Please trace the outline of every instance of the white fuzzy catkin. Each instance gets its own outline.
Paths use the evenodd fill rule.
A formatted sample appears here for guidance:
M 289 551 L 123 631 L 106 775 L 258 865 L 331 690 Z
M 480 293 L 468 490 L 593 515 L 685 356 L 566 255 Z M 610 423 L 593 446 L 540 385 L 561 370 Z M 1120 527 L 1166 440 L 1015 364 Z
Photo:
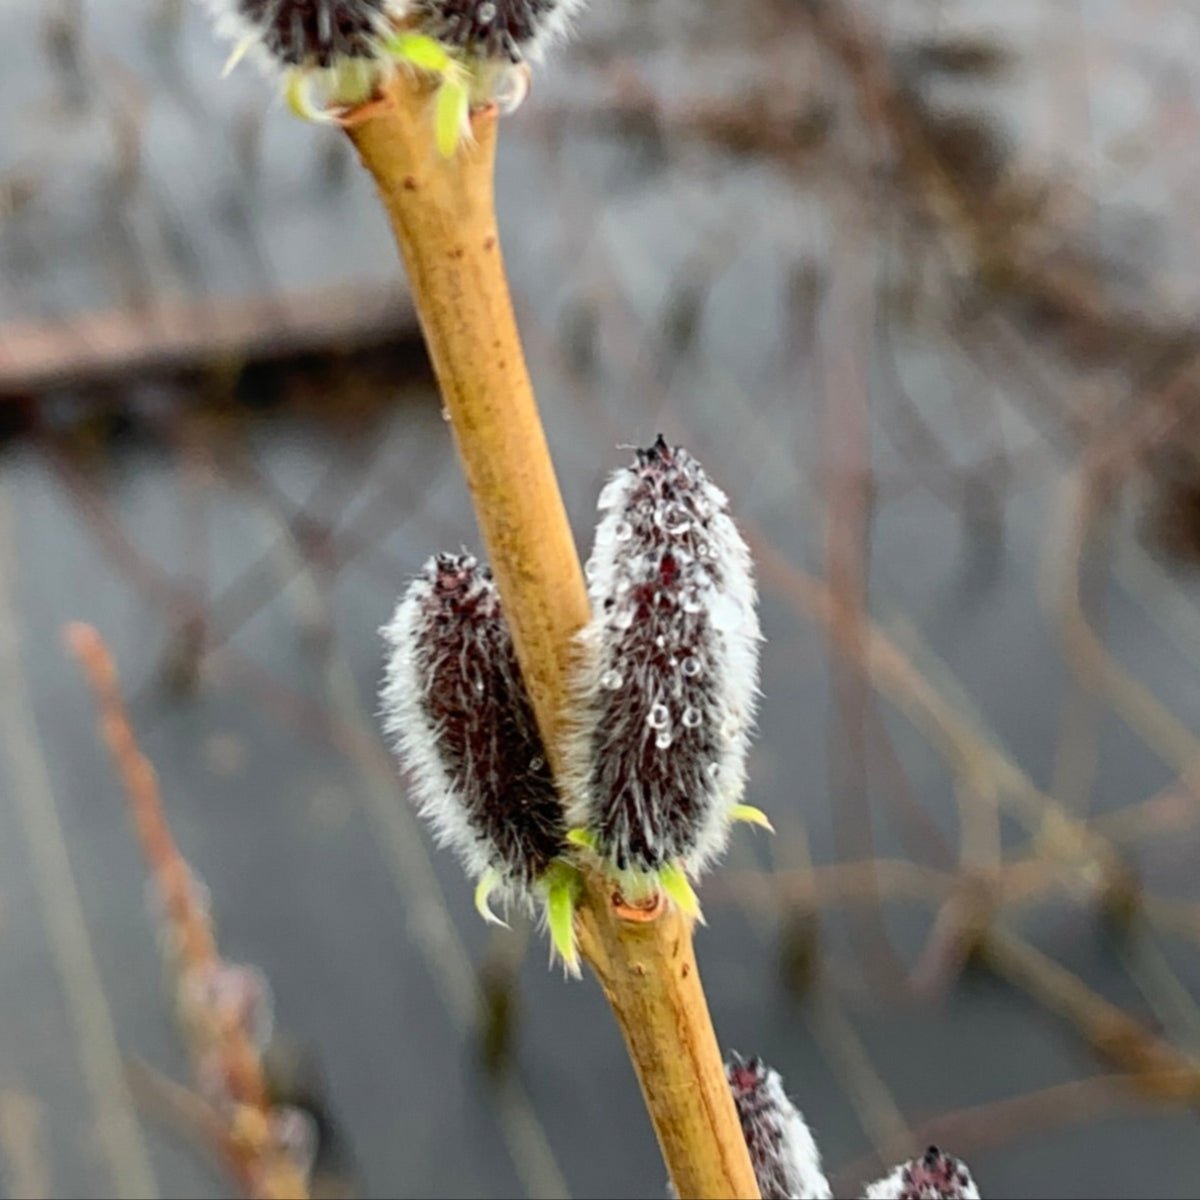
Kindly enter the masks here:
M 440 555 L 430 560 L 404 595 L 391 622 L 381 631 L 391 648 L 381 699 L 385 729 L 393 736 L 399 756 L 411 774 L 419 811 L 429 821 L 439 842 L 452 848 L 475 880 L 491 874 L 505 898 L 533 902 L 532 887 L 562 850 L 566 825 L 492 575 L 470 555 Z
M 465 94 L 469 106 L 496 102 L 505 114 L 519 108 L 530 88 L 530 62 L 540 62 L 548 46 L 565 38 L 573 16 L 586 0 L 201 0 L 211 13 L 216 30 L 235 44 L 226 71 L 247 56 L 270 76 L 283 79 L 290 107 L 311 121 L 336 121 L 371 97 L 403 63 L 418 63 L 402 49 L 402 38 L 418 34 L 439 42 L 449 58 L 433 70 L 451 90 L 446 95 Z M 459 115 L 463 137 L 468 129 L 468 106 Z
M 540 60 L 546 48 L 566 35 L 572 18 L 583 6 L 585 0 L 409 0 L 417 28 L 469 59 L 516 64 Z
M 567 750 L 572 823 L 588 830 L 600 855 L 619 872 L 653 873 L 678 862 L 693 878 L 724 851 L 733 812 L 745 787 L 745 761 L 756 702 L 760 634 L 749 550 L 728 513 L 728 499 L 687 451 L 662 440 L 637 454 L 635 463 L 614 473 L 599 497 L 601 515 L 587 572 L 593 618 L 580 636 L 582 655 L 576 682 L 574 725 Z
M 832 1200 L 831 1187 L 822 1169 L 819 1151 L 804 1117 L 785 1092 L 780 1075 L 758 1058 L 746 1060 L 734 1053 L 726 1065 L 726 1073 L 762 1200 Z M 921 1158 L 904 1163 L 866 1189 L 864 1200 L 981 1200 L 970 1171 L 963 1162 L 931 1146 Z
M 217 32 L 249 52 L 262 67 L 276 73 L 298 68 L 330 71 L 351 63 L 384 65 L 387 59 L 379 45 L 410 8 L 410 0 L 202 0 L 212 15 Z
M 726 1065 L 726 1072 L 762 1200 L 831 1200 L 832 1192 L 821 1166 L 820 1155 L 812 1134 L 801 1113 L 785 1093 L 780 1075 L 757 1058 L 748 1060 L 734 1054 Z
M 969 1170 L 963 1162 L 931 1146 L 921 1158 L 912 1160 L 893 1169 L 889 1175 L 867 1187 L 865 1200 L 979 1200 L 980 1194 Z

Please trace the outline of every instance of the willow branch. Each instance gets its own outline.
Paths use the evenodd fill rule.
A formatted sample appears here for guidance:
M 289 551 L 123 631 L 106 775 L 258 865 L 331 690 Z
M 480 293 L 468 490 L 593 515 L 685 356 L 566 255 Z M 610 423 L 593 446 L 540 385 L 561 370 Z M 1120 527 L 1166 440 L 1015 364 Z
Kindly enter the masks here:
M 193 875 L 176 845 L 163 812 L 156 771 L 139 746 L 125 708 L 115 665 L 104 641 L 93 627 L 76 622 L 66 629 L 66 643 L 84 673 L 97 705 L 99 729 L 124 789 L 139 844 L 161 900 L 174 954 L 169 958 L 178 984 L 190 972 L 204 973 L 222 962 L 209 918 L 197 900 Z M 302 1200 L 308 1194 L 306 1182 L 291 1160 L 269 1136 L 271 1105 L 259 1052 L 240 1023 L 208 1011 L 201 1028 L 187 1022 L 190 1046 L 199 1072 L 208 1054 L 217 1055 L 232 1104 L 216 1141 L 249 1194 L 261 1200 Z
M 434 146 L 427 91 L 404 76 L 390 84 L 386 98 L 348 130 L 363 162 L 376 181 L 403 260 L 526 683 L 552 763 L 558 766 L 575 636 L 590 616 L 586 588 L 516 329 L 497 233 L 492 180 L 498 121 L 492 109 L 473 118 L 475 142 L 450 160 L 439 158 Z M 600 982 L 622 1030 L 674 1186 L 681 1197 L 758 1197 L 757 1189 L 693 956 L 690 923 L 669 905 L 638 915 L 620 907 L 603 880 L 591 877 L 578 916 L 581 947 Z

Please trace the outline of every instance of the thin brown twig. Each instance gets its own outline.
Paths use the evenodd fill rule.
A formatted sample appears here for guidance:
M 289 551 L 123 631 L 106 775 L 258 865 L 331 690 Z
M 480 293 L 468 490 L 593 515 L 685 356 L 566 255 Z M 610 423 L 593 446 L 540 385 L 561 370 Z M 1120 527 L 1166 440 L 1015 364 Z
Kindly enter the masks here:
M 1102 871 L 1116 867 L 1112 850 L 1104 839 L 1068 814 L 1002 751 L 978 731 L 941 695 L 896 644 L 873 622 L 866 622 L 866 638 L 861 646 L 842 638 L 834 639 L 839 651 L 848 655 L 871 679 L 875 687 L 897 705 L 942 754 L 956 775 L 979 794 L 1003 800 L 1020 820 L 1039 837 L 1039 850 L 1068 863 L 1084 862 L 1099 865 Z M 750 538 L 762 578 L 773 584 L 801 615 L 836 633 L 838 628 L 829 587 L 792 563 L 765 538 L 752 533 Z
M 1133 1082 L 1146 1094 L 1200 1108 L 1200 1063 L 1146 1030 L 1140 1023 L 1088 987 L 1070 971 L 1014 933 L 997 924 L 992 926 L 978 943 L 977 953 L 994 971 L 1073 1024 L 1100 1053 L 1130 1073 Z
M 394 290 L 341 289 L 273 296 L 234 303 L 223 302 L 103 312 L 67 321 L 6 325 L 0 340 L 0 399 L 43 392 L 66 382 L 101 382 L 133 377 L 148 372 L 170 373 L 200 369 L 222 362 L 276 361 L 295 354 L 351 346 L 362 347 L 417 335 L 410 302 Z
M 1185 791 L 1200 793 L 1200 739 L 1145 686 L 1117 663 L 1089 622 L 1082 603 L 1079 572 L 1090 531 L 1096 518 L 1113 496 L 1112 460 L 1103 456 L 1078 472 L 1069 483 L 1065 507 L 1065 543 L 1056 554 L 1057 559 L 1066 564 L 1059 593 L 1061 624 L 1068 657 L 1082 678 L 1094 681 L 1126 721 L 1156 753 L 1178 771 Z
M 494 107 L 475 114 L 474 143 L 449 160 L 438 155 L 428 117 L 429 90 L 409 77 L 396 77 L 386 91 L 386 103 L 347 131 L 377 185 L 402 257 L 527 686 L 550 761 L 559 768 L 576 635 L 590 616 L 583 576 L 525 363 L 499 246 L 493 188 L 497 117 Z M 671 905 L 655 921 L 627 921 L 606 879 L 589 875 L 582 897 L 577 924 L 583 954 L 592 966 L 621 1028 L 677 1194 L 699 1198 L 759 1195 L 696 967 L 689 921 Z
M 163 813 L 156 772 L 140 748 L 126 713 L 113 658 L 99 633 L 90 626 L 76 622 L 65 630 L 65 641 L 85 675 L 98 707 L 98 728 L 123 785 L 137 837 L 159 896 L 170 937 L 171 965 L 181 990 L 191 978 L 204 978 L 222 965 L 211 922 L 199 898 L 196 880 L 177 847 Z M 232 1103 L 225 1117 L 225 1143 L 230 1161 L 249 1193 L 264 1200 L 302 1200 L 307 1194 L 306 1184 L 290 1157 L 271 1136 L 271 1106 L 260 1057 L 240 1018 L 214 1008 L 188 1024 L 191 1048 L 199 1069 L 210 1052 L 219 1063 L 222 1088 Z
M 872 510 L 870 387 L 867 368 L 874 290 L 869 259 L 861 244 L 862 231 L 843 221 L 837 248 L 840 266 L 830 290 L 827 315 L 823 430 L 826 468 L 824 549 L 831 613 L 830 639 L 837 645 L 853 647 L 850 654 L 831 654 L 835 722 L 830 726 L 833 825 L 841 853 L 871 860 L 873 840 L 868 754 L 868 713 L 872 703 L 869 680 L 848 660 L 863 655 L 868 598 Z M 903 985 L 903 971 L 888 939 L 879 904 L 867 906 L 853 921 L 850 929 L 859 946 L 863 970 L 879 986 L 891 991 Z
M 930 1144 L 948 1145 L 964 1156 L 1011 1143 L 1025 1136 L 1040 1135 L 1057 1126 L 1095 1119 L 1115 1109 L 1131 1107 L 1135 1103 L 1133 1094 L 1136 1077 L 1128 1075 L 1108 1075 L 1054 1085 L 1022 1095 L 956 1110 L 915 1123 L 912 1128 L 912 1142 L 903 1152 L 913 1153 Z M 876 1155 L 863 1156 L 833 1172 L 832 1181 L 839 1195 L 849 1195 L 869 1173 L 887 1164 Z
M 229 1128 L 215 1107 L 196 1092 L 164 1075 L 142 1060 L 135 1058 L 127 1064 L 126 1076 L 135 1099 L 144 1110 L 177 1129 L 190 1141 L 197 1142 L 206 1153 L 219 1155 L 234 1175 L 244 1182 L 247 1178 L 239 1149 L 231 1137 Z

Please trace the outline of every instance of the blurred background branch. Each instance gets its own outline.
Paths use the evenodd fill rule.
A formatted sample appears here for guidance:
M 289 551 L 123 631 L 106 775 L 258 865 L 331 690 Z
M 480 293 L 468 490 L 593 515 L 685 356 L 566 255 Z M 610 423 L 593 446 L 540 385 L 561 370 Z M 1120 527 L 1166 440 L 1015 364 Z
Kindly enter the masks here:
M 1200 584 L 1200 244 L 1192 200 L 1200 143 L 1199 22 L 1191 5 L 891 0 L 612 0 L 587 13 L 577 40 L 506 128 L 497 189 L 519 316 L 577 532 L 606 470 L 659 431 L 694 448 L 748 520 L 765 595 L 766 694 L 750 789 L 780 831 L 770 846 L 746 842 L 705 888 L 705 980 L 722 1037 L 780 1068 L 844 1187 L 942 1138 L 969 1161 L 985 1194 L 1189 1195 L 1198 1171 Z M 135 1108 L 155 1079 L 187 1079 L 115 787 L 58 635 L 76 617 L 102 629 L 128 680 L 130 716 L 161 775 L 177 838 L 209 885 L 224 950 L 271 978 L 279 1020 L 315 1058 L 366 1193 L 645 1195 L 662 1171 L 601 1002 L 547 977 L 540 957 L 480 929 L 451 865 L 430 854 L 371 716 L 382 651 L 374 632 L 429 549 L 478 542 L 382 219 L 340 141 L 268 112 L 251 72 L 217 85 L 220 55 L 192 6 L 171 0 L 10 0 L 0 23 L 0 637 L 5 685 L 0 722 L 0 1191 L 16 1194 L 226 1194 L 221 1171 Z

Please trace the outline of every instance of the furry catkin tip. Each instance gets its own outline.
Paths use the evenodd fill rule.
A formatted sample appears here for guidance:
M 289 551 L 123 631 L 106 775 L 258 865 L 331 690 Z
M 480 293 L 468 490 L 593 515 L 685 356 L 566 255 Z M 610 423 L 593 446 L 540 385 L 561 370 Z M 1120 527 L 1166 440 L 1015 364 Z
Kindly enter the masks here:
M 572 17 L 583 5 L 583 0 L 411 0 L 411 11 L 417 27 L 430 36 L 450 47 L 468 61 L 513 64 L 539 59 L 547 46 L 565 35 Z
M 865 1200 L 979 1200 L 980 1194 L 967 1166 L 960 1160 L 939 1150 L 936 1146 L 930 1146 L 924 1155 L 894 1168 L 889 1175 L 868 1187 Z
M 380 42 L 394 28 L 394 21 L 403 16 L 409 0 L 205 0 L 218 32 L 234 41 L 237 46 L 255 50 L 263 61 L 282 71 L 297 68 L 328 70 L 350 61 L 373 61 L 380 57 Z
M 733 820 L 766 821 L 756 810 L 741 806 L 747 749 L 757 693 L 759 627 L 749 550 L 728 513 L 728 501 L 689 452 L 660 438 L 608 481 L 598 502 L 602 513 L 587 571 L 593 617 L 580 636 L 581 664 L 576 681 L 575 725 L 567 749 L 572 823 L 593 833 L 597 852 L 617 876 L 658 875 L 678 864 L 693 879 L 722 853 Z
M 780 1076 L 759 1058 L 745 1059 L 734 1053 L 726 1064 L 726 1073 L 761 1195 L 764 1200 L 830 1200 L 832 1195 L 814 1138 L 802 1115 L 786 1094 Z
M 529 62 L 540 59 L 546 46 L 563 37 L 582 0 L 204 0 L 219 34 L 234 43 L 223 73 L 228 74 L 244 57 L 251 57 L 270 74 L 283 80 L 288 107 L 306 120 L 337 124 L 353 122 L 355 111 L 380 94 L 380 87 L 400 65 L 434 77 L 438 85 L 433 118 L 436 145 L 443 157 L 450 157 L 470 138 L 470 110 L 494 102 L 507 114 L 519 106 L 529 89 Z
M 291 111 L 305 120 L 335 124 L 344 122 L 352 111 L 376 96 L 382 83 L 394 70 L 394 54 L 386 48 L 388 40 L 396 36 L 396 23 L 405 13 L 409 0 L 204 0 L 219 34 L 234 43 L 222 75 L 228 75 L 243 58 L 250 57 L 273 78 L 282 80 L 284 97 Z

